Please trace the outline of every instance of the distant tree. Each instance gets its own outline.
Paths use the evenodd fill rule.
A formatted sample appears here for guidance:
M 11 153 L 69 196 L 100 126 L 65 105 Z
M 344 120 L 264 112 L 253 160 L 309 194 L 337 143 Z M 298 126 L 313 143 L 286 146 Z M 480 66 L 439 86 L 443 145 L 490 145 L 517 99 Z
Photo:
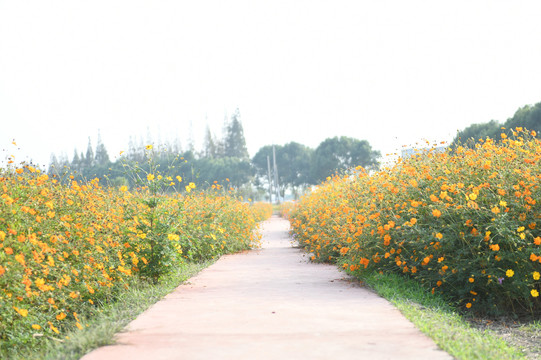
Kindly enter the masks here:
M 84 161 L 84 156 L 82 160 L 77 150 L 78 149 L 74 149 L 74 154 L 71 163 L 70 167 L 75 170 L 80 171 L 81 166 Z M 81 154 L 82 156 L 82 153 Z
M 504 125 L 507 129 L 512 129 L 517 127 L 521 127 L 541 133 L 541 102 L 534 105 L 527 105 L 520 108 L 515 112 L 514 116 L 506 121 Z
M 242 124 L 240 120 L 240 112 L 238 108 L 237 109 L 231 118 L 231 120 L 228 125 L 224 141 L 224 155 L 227 157 L 237 158 L 247 160 L 249 159 L 249 155 L 247 149 Z
M 459 145 L 470 147 L 474 147 L 477 142 L 481 139 L 491 138 L 497 141 L 501 139 L 500 134 L 503 132 L 508 132 L 517 127 L 521 127 L 541 133 L 541 102 L 534 105 L 526 105 L 518 109 L 512 117 L 507 119 L 503 124 L 494 120 L 484 123 L 473 124 L 458 132 L 451 145 L 453 148 Z
M 205 185 L 210 185 L 215 181 L 221 184 L 226 184 L 238 189 L 251 181 L 254 173 L 253 169 L 249 160 L 232 157 L 223 157 L 219 158 L 201 158 L 194 162 L 194 169 L 196 172 L 197 182 L 203 186 Z
M 380 153 L 372 149 L 368 141 L 364 140 L 359 140 L 352 138 L 343 136 L 339 137 L 329 138 L 323 141 L 316 149 L 314 153 L 312 169 L 312 181 L 318 183 L 323 181 L 329 176 L 338 171 L 345 170 L 357 166 L 361 166 L 367 169 L 377 169 L 379 165 L 378 160 Z
M 48 174 L 52 176 L 53 175 L 57 172 L 59 171 L 59 167 L 60 165 L 58 160 L 55 154 L 53 154 L 55 153 L 51 154 L 50 159 L 48 170 Z
M 473 148 L 479 139 L 485 139 L 488 137 L 495 139 L 497 139 L 500 131 L 501 126 L 496 120 L 491 120 L 490 122 L 477 124 L 473 124 L 469 126 L 463 130 L 459 132 L 453 141 L 450 146 L 453 148 L 459 145 Z
M 280 193 L 283 195 L 288 187 L 292 192 L 295 198 L 299 195 L 299 188 L 305 187 L 311 183 L 311 170 L 312 158 L 314 150 L 301 144 L 295 142 L 291 142 L 282 146 L 278 145 L 274 145 L 279 178 Z M 267 157 L 269 158 L 271 166 L 271 170 L 273 170 L 273 145 L 266 145 L 259 150 L 252 159 L 252 163 L 256 172 L 258 183 L 263 184 L 268 188 L 268 168 Z
M 105 146 L 102 141 L 101 136 L 102 135 L 98 132 L 97 144 L 96 149 L 95 160 L 98 165 L 108 165 L 110 162 L 109 156 Z
M 211 131 L 209 126 L 207 124 L 203 145 L 202 156 L 208 158 L 215 158 L 219 156 L 218 149 L 217 140 L 216 140 Z
M 256 177 L 255 183 L 259 188 L 263 188 L 268 191 L 269 184 L 268 173 L 268 164 L 270 161 L 271 171 L 273 170 L 273 145 L 265 145 L 259 149 L 252 159 L 252 164 L 254 168 Z M 277 156 L 277 165 L 278 169 L 281 169 L 281 164 L 279 155 L 281 151 L 282 145 L 274 145 L 274 149 Z M 286 184 L 279 179 L 279 184 L 281 188 L 281 193 L 284 191 L 288 184 Z M 270 181 L 274 181 L 274 176 L 273 179 Z M 281 174 L 281 171 L 278 172 Z
M 86 153 L 84 160 L 84 168 L 87 169 L 91 168 L 95 163 L 95 158 L 90 137 L 88 139 L 88 143 Z

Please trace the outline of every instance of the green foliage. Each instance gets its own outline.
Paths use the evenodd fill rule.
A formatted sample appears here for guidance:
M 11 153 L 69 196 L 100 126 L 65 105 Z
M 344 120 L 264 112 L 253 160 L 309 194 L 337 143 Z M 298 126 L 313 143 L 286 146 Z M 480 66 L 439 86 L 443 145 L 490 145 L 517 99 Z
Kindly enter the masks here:
M 316 149 L 314 153 L 312 169 L 313 173 L 312 177 L 315 183 L 319 183 L 336 172 L 342 171 L 359 166 L 369 169 L 378 169 L 378 159 L 380 155 L 379 151 L 374 151 L 366 140 L 359 140 L 343 136 L 339 137 L 329 138 L 323 141 Z
M 128 165 L 126 169 L 136 187 L 129 192 L 127 184 L 117 188 L 102 188 L 98 178 L 88 182 L 77 182 L 74 176 L 67 175 L 61 179 L 51 177 L 30 166 L 1 170 L 0 183 L 2 191 L 0 213 L 0 353 L 11 348 L 33 347 L 43 339 L 60 337 L 73 327 L 83 328 L 82 318 L 98 304 L 114 301 L 122 289 L 129 287 L 135 278 L 156 283 L 182 262 L 214 259 L 225 253 L 248 249 L 259 244 L 259 236 L 255 231 L 262 211 L 252 212 L 252 206 L 237 199 L 234 193 L 215 183 L 207 192 L 196 192 L 196 185 L 161 172 L 150 145 L 146 150 L 147 160 L 145 164 Z M 183 192 L 172 196 L 170 188 L 184 186 Z
M 477 143 L 479 139 L 483 139 L 490 138 L 494 139 L 500 132 L 501 125 L 494 120 L 487 123 L 477 124 L 473 124 L 458 133 L 457 136 L 451 145 L 452 149 L 459 145 L 466 146 L 470 148 L 474 148 Z
M 452 149 L 458 146 L 466 146 L 471 148 L 475 146 L 476 142 L 480 139 L 493 138 L 491 139 L 500 140 L 500 132 L 504 129 L 514 129 L 518 127 L 521 127 L 541 133 L 541 102 L 534 105 L 527 105 L 520 108 L 516 111 L 514 115 L 502 124 L 494 120 L 486 123 L 474 124 L 469 126 L 457 134 L 451 145 Z M 509 135 L 510 131 L 504 132 Z
M 240 119 L 240 113 L 238 108 L 233 115 L 230 122 L 227 126 L 226 131 L 224 142 L 224 156 L 234 158 L 245 159 L 249 159 L 249 155 L 247 149 L 242 125 Z
M 291 142 L 282 146 L 278 144 L 274 146 L 279 177 L 280 191 L 283 194 L 287 188 L 291 189 L 294 194 L 298 193 L 298 189 L 308 186 L 311 182 L 311 169 L 313 150 L 310 148 L 295 142 Z M 273 165 L 273 145 L 268 145 L 261 148 L 252 159 L 252 163 L 255 169 L 258 180 L 262 183 L 268 182 L 268 168 L 267 157 L 270 159 L 271 169 Z
M 474 149 L 458 147 L 453 153 L 428 152 L 404 159 L 392 168 L 369 175 L 361 173 L 356 176 L 335 177 L 301 200 L 298 207 L 290 215 L 293 231 L 300 243 L 314 253 L 314 261 L 339 261 L 352 272 L 363 272 L 366 267 L 386 273 L 395 272 L 414 279 L 432 292 L 438 292 L 465 310 L 487 315 L 510 314 L 540 314 L 541 268 L 541 189 L 538 184 L 541 177 L 541 142 L 526 130 L 515 130 L 513 136 L 498 143 L 488 140 L 478 143 Z

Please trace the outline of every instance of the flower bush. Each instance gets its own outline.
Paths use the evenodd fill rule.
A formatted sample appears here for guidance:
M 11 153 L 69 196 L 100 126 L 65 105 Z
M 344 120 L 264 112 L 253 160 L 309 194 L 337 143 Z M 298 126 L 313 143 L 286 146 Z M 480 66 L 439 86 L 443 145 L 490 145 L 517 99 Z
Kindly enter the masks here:
M 312 260 L 337 262 L 351 273 L 359 275 L 365 268 L 383 272 L 397 272 L 421 282 L 429 291 L 439 292 L 466 310 L 488 315 L 507 314 L 538 314 L 541 309 L 540 293 L 541 253 L 541 143 L 533 132 L 518 128 L 497 142 L 491 139 L 480 140 L 473 149 L 459 147 L 447 152 L 427 151 L 401 160 L 392 168 L 369 175 L 359 168 L 351 174 L 333 177 L 303 198 L 289 215 L 293 234 L 306 249 L 313 253 Z
M 204 260 L 259 245 L 257 222 L 263 219 L 267 213 L 237 199 L 233 193 L 215 185 L 211 191 L 197 193 L 195 184 L 187 184 L 184 194 L 169 195 L 161 191 L 165 183 L 169 186 L 173 180 L 159 174 L 158 169 L 141 177 L 141 187 L 129 192 L 126 186 L 118 188 L 101 187 L 97 179 L 84 184 L 73 181 L 68 185 L 29 166 L 0 170 L 0 352 L 11 347 L 33 345 L 44 337 L 61 338 L 64 331 L 72 327 L 82 328 L 84 324 L 81 319 L 100 303 L 110 301 L 136 278 L 154 281 L 182 262 Z

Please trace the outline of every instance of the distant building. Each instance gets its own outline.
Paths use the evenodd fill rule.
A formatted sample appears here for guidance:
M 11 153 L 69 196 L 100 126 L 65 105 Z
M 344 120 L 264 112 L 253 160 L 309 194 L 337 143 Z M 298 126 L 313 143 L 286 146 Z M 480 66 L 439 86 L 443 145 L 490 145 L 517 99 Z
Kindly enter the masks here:
M 447 150 L 447 146 L 441 146 L 437 147 L 427 148 L 422 149 L 414 148 L 410 148 L 402 150 L 401 155 L 401 157 L 405 159 L 417 154 L 422 154 L 431 151 L 438 153 L 443 153 Z

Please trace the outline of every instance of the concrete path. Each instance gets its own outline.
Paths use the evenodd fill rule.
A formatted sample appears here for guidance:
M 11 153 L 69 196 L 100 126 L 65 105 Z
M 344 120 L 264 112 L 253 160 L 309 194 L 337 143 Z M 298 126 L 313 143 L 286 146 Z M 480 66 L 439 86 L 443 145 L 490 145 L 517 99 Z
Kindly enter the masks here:
M 288 221 L 274 217 L 263 224 L 263 248 L 234 255 L 223 256 L 220 260 L 194 277 L 142 314 L 128 326 L 126 331 L 117 335 L 117 345 L 99 348 L 82 358 L 86 360 L 101 360 L 222 359 L 402 359 L 453 359 L 442 351 L 407 320 L 390 303 L 352 281 L 333 266 L 310 263 L 304 253 L 291 245 L 288 235 Z

